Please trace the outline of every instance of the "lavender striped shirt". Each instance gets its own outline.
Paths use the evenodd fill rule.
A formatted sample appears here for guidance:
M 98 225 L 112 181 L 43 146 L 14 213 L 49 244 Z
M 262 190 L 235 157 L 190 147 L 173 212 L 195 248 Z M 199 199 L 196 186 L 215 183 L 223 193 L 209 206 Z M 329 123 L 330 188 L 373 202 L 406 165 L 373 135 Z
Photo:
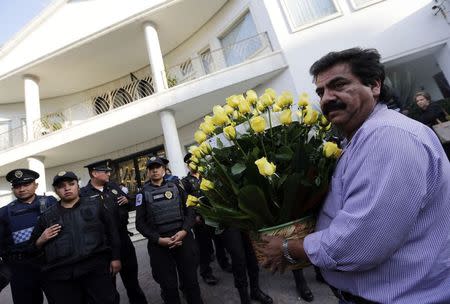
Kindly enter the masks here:
M 431 129 L 379 104 L 350 141 L 340 159 L 332 180 L 331 190 L 321 211 L 315 232 L 305 238 L 304 247 L 312 263 L 320 267 L 327 282 L 337 288 L 379 303 L 450 303 L 450 164 L 439 141 Z

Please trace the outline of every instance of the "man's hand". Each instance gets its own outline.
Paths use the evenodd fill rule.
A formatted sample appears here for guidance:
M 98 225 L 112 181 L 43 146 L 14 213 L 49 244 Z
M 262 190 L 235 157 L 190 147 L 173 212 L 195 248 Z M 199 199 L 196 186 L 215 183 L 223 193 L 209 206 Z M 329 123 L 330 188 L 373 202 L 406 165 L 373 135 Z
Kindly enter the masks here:
M 57 236 L 61 230 L 61 225 L 57 224 L 55 224 L 45 229 L 41 235 L 36 241 L 36 246 L 39 248 L 43 246 L 46 242 L 53 238 Z
M 284 239 L 280 237 L 276 236 L 262 236 L 262 240 L 267 243 L 262 251 L 265 257 L 265 259 L 262 266 L 268 269 L 273 273 L 279 271 L 283 273 L 287 265 L 287 263 L 283 255 L 282 244 Z
M 186 237 L 187 233 L 185 230 L 181 230 L 176 233 L 176 234 L 171 237 L 172 242 L 173 240 L 173 245 L 170 247 L 168 248 L 174 248 L 182 245 L 182 240 Z
M 172 246 L 174 242 L 173 242 L 171 238 L 167 237 L 160 237 L 158 241 L 158 244 L 163 247 L 168 247 Z
M 129 204 L 127 203 L 129 202 L 126 196 L 119 196 L 117 199 L 117 201 L 120 207 L 121 206 L 125 204 Z
M 122 265 L 121 267 L 121 261 L 119 260 L 112 260 L 110 264 L 110 271 L 112 275 L 116 275 L 121 269 Z

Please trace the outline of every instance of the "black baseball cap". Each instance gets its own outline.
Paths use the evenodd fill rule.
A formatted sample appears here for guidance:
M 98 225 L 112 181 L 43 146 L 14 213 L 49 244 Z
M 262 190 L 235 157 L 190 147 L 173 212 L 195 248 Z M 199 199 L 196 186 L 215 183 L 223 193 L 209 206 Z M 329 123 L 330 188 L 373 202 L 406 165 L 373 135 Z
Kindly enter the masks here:
M 79 180 L 75 173 L 70 171 L 60 171 L 53 179 L 52 187 L 53 186 L 57 186 L 60 182 L 65 181 Z
M 169 162 L 168 160 L 162 157 L 152 156 L 152 158 L 151 156 L 147 162 L 146 166 L 147 168 L 154 164 L 158 164 L 162 166 L 166 166 Z
M 27 184 L 32 182 L 36 180 L 40 175 L 36 172 L 32 170 L 23 168 L 18 168 L 20 169 L 15 169 L 7 173 L 6 178 L 7 181 L 11 183 L 12 186 L 16 186 L 22 184 Z
M 111 161 L 110 159 L 106 159 L 107 160 L 98 161 L 84 166 L 86 169 L 87 167 L 89 171 L 95 170 L 98 171 L 106 171 L 104 172 L 112 171 L 111 165 Z
M 190 153 L 187 153 L 184 157 L 184 161 L 187 165 L 190 161 L 191 156 L 192 158 L 192 153 L 188 152 Z

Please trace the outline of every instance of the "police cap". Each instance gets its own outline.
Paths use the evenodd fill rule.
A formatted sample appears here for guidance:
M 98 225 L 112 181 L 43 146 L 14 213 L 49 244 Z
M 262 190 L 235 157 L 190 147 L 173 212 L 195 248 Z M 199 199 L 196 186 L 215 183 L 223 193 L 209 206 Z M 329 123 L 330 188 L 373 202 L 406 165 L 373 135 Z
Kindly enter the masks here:
M 6 180 L 12 184 L 12 186 L 16 186 L 22 184 L 27 184 L 32 182 L 39 178 L 39 174 L 33 170 L 20 168 L 21 169 L 15 169 L 6 174 Z
M 57 186 L 60 182 L 65 181 L 79 180 L 75 173 L 70 171 L 61 171 L 53 178 L 53 182 L 52 184 L 53 186 Z
M 86 169 L 87 167 L 89 171 L 97 170 L 95 171 L 106 171 L 104 172 L 112 171 L 111 164 L 111 160 L 109 159 L 105 160 L 99 161 L 84 166 Z
M 152 158 L 151 156 L 147 162 L 146 166 L 148 169 L 151 165 L 155 164 L 158 164 L 162 166 L 166 166 L 169 162 L 168 160 L 162 157 L 152 156 Z
M 190 161 L 190 159 L 192 155 L 192 153 L 188 152 L 190 153 L 187 153 L 184 157 L 184 161 L 187 165 Z

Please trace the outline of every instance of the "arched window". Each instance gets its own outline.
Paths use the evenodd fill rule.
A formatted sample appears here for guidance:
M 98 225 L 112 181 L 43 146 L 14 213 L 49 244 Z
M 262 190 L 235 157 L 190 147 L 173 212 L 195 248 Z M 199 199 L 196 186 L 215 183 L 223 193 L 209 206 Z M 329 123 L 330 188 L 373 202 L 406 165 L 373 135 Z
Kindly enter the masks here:
M 120 107 L 133 101 L 133 100 L 129 93 L 122 88 L 118 89 L 113 95 L 113 108 L 115 108 Z
M 105 112 L 109 111 L 109 104 L 105 98 L 101 97 L 97 97 L 94 99 L 93 108 L 94 106 L 94 111 L 96 115 L 101 114 Z

